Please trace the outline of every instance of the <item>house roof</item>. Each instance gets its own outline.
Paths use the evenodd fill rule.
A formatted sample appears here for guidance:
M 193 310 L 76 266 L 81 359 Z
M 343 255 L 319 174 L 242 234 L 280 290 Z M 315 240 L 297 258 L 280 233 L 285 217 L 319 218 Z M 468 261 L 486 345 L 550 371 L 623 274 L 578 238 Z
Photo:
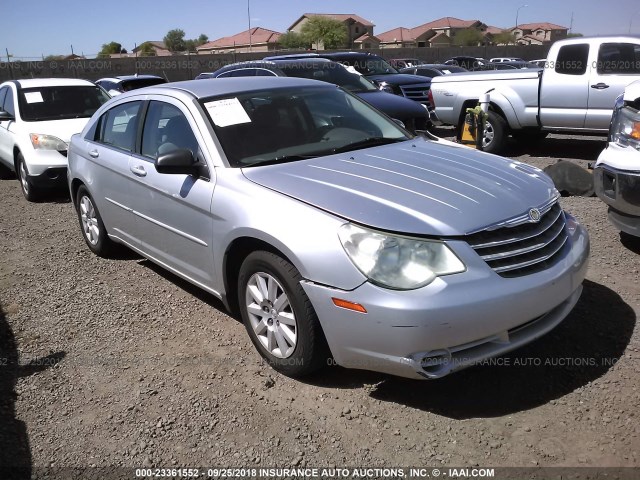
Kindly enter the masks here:
M 481 24 L 480 20 L 463 20 L 453 17 L 445 17 L 420 25 L 411 29 L 414 38 L 419 36 L 426 31 L 430 29 L 461 28 L 469 28 L 477 24 Z
M 373 35 L 368 35 L 370 34 L 366 33 L 354 40 L 355 43 L 361 43 L 367 40 L 373 40 L 379 42 L 380 42 L 380 40 L 377 36 Z
M 441 32 L 439 33 L 438 33 L 431 38 L 430 37 L 429 42 L 433 42 L 443 37 L 447 40 L 448 43 L 450 43 L 451 39 L 449 36 L 442 32 Z
M 289 27 L 289 31 L 296 26 L 303 18 L 307 18 L 316 16 L 327 17 L 344 22 L 347 20 L 351 19 L 362 24 L 362 25 L 367 26 L 373 27 L 374 24 L 355 14 L 337 14 L 315 13 L 304 13 Z
M 206 43 L 196 48 L 196 50 L 205 50 L 217 48 L 231 47 L 241 45 L 249 45 L 251 39 L 251 44 L 261 44 L 276 43 L 280 37 L 282 33 L 259 27 L 253 27 L 255 28 L 238 33 L 234 35 L 220 38 Z
M 139 51 L 142 45 L 146 43 L 150 44 L 154 47 L 164 50 L 168 50 L 168 49 L 163 41 L 145 41 L 138 45 L 133 49 L 133 53 Z
M 393 42 L 398 42 L 409 41 L 413 40 L 410 29 L 402 27 L 399 27 L 377 35 L 376 35 L 378 39 L 382 42 L 392 43 Z
M 546 22 L 538 23 L 521 24 L 516 27 L 512 29 L 529 30 L 540 30 L 538 29 L 547 30 L 568 30 L 568 27 L 565 27 L 550 23 Z
M 500 33 L 506 30 L 508 31 L 508 29 L 505 29 L 493 26 L 488 26 L 485 32 L 485 33 L 495 35 Z

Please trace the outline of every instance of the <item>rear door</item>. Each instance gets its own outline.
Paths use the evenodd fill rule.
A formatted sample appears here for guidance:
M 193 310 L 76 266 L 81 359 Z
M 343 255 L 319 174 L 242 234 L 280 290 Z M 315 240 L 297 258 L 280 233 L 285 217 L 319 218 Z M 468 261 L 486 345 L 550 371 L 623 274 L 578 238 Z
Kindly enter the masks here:
M 589 95 L 589 42 L 566 44 L 559 48 L 555 62 L 550 62 L 543 72 L 540 88 L 540 120 L 543 127 L 556 128 L 580 129 L 584 127 Z
M 608 130 L 616 97 L 623 93 L 626 86 L 633 81 L 640 79 L 640 40 L 638 43 L 624 42 L 611 42 L 601 44 L 598 49 L 597 56 L 593 58 L 589 88 L 588 109 L 586 118 L 585 127 L 591 129 Z
M 87 179 L 89 189 L 97 205 L 109 234 L 114 235 L 135 247 L 138 246 L 132 235 L 133 225 L 131 189 L 133 185 L 129 170 L 129 158 L 135 147 L 143 103 L 142 101 L 131 101 L 118 104 L 102 114 L 95 130 L 90 138 L 85 138 L 84 149 L 79 154 L 93 164 Z

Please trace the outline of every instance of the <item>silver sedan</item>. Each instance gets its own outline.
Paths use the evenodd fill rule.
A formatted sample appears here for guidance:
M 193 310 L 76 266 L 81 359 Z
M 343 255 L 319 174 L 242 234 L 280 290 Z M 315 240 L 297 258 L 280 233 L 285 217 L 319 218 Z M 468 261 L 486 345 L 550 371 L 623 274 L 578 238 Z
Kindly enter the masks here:
M 292 377 L 307 374 L 328 363 L 415 378 L 436 378 L 518 347 L 548 332 L 565 318 L 579 298 L 588 263 L 589 238 L 581 224 L 559 206 L 557 191 L 546 174 L 528 165 L 429 138 L 414 137 L 388 117 L 342 89 L 314 80 L 260 77 L 219 79 L 165 84 L 121 94 L 98 110 L 82 133 L 73 137 L 69 151 L 69 186 L 86 243 L 98 255 L 108 255 L 114 243 L 120 243 L 223 300 L 228 309 L 239 311 L 256 350 L 276 369 Z

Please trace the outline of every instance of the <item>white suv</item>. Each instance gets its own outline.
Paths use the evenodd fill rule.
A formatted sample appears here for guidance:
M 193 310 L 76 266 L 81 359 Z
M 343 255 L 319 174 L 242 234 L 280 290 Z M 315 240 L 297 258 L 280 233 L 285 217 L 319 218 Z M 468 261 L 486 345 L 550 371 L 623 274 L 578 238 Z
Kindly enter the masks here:
M 13 80 L 0 84 L 0 176 L 7 177 L 14 171 L 18 175 L 25 198 L 30 201 L 36 200 L 45 189 L 58 185 L 64 185 L 66 180 L 67 160 L 67 146 L 72 135 L 81 131 L 94 112 L 110 98 L 102 88 L 86 80 L 59 78 L 61 79 L 37 79 Z

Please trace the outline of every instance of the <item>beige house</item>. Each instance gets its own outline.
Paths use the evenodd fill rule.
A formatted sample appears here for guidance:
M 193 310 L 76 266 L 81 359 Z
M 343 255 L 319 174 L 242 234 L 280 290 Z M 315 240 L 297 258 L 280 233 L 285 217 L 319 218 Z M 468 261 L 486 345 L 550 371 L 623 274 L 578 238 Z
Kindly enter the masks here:
M 198 54 L 242 52 L 270 52 L 278 50 L 281 33 L 260 27 L 256 27 L 231 36 L 220 38 L 204 44 L 196 48 Z
M 355 14 L 333 14 L 305 13 L 294 22 L 287 30 L 300 33 L 303 25 L 311 18 L 316 17 L 325 17 L 340 21 L 347 27 L 348 37 L 348 48 L 375 48 L 374 44 L 377 39 L 373 34 L 374 24 Z M 325 49 L 321 41 L 317 49 Z M 364 43 L 369 43 L 372 47 L 364 47 Z
M 566 38 L 568 33 L 568 28 L 550 23 L 545 22 L 543 23 L 532 23 L 519 25 L 511 30 L 515 37 L 518 44 L 527 45 L 541 45 L 545 43 L 553 42 L 559 39 Z
M 483 32 L 487 29 L 487 25 L 478 20 L 463 20 L 452 17 L 445 17 L 426 23 L 410 29 L 399 27 L 377 35 L 380 40 L 380 44 L 381 48 L 424 47 L 446 47 L 452 44 L 456 34 L 461 30 L 473 28 Z

